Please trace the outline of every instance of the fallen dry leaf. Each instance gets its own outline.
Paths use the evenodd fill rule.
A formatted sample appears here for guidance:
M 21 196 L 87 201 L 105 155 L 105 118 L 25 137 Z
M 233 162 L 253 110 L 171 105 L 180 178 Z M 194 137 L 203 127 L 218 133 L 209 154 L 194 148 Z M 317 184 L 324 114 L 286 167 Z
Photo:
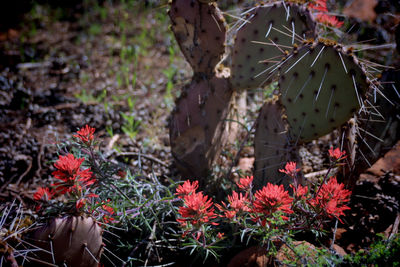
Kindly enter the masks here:
M 377 176 L 382 176 L 385 172 L 390 171 L 391 171 L 395 174 L 400 174 L 400 140 L 390 151 L 386 153 L 384 157 L 380 158 L 372 167 L 367 170 L 367 172 L 371 173 Z
M 343 10 L 343 13 L 349 17 L 355 18 L 360 20 L 365 21 L 371 22 L 375 20 L 376 16 L 374 9 L 376 6 L 378 2 L 377 0 L 354 0 L 352 3 Z

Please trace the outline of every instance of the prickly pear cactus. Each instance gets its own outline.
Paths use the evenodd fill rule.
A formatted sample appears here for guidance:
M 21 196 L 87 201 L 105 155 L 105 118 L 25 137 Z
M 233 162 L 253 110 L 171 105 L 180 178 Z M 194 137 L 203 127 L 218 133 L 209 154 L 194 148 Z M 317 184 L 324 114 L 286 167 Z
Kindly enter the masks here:
M 297 155 L 297 148 L 293 145 L 287 130 L 288 130 L 288 126 L 285 120 L 284 110 L 276 98 L 274 99 L 270 99 L 265 103 L 260 112 L 254 140 L 255 155 L 254 172 L 254 184 L 256 189 L 260 188 L 268 182 L 276 184 L 284 184 L 286 188 L 292 181 L 289 180 L 287 175 L 285 175 L 278 170 L 284 168 L 286 161 L 296 161 Z
M 383 72 L 380 80 L 381 84 L 375 85 L 370 88 L 366 102 L 366 110 L 369 112 L 361 112 L 356 116 L 352 132 L 346 131 L 344 135 L 345 139 L 343 143 L 346 149 L 350 150 L 352 145 L 354 150 L 354 155 L 350 154 L 350 161 L 348 165 L 344 167 L 342 176 L 343 182 L 347 184 L 349 188 L 354 187 L 359 175 L 374 164 L 378 159 L 392 148 L 400 138 L 400 95 L 397 88 L 400 87 L 400 77 L 398 71 L 389 70 Z
M 56 218 L 51 221 L 51 223 L 36 231 L 34 235 L 34 244 L 47 252 L 41 251 L 37 252 L 35 258 L 40 261 L 35 261 L 36 266 L 50 266 L 46 263 L 54 264 L 61 266 L 94 267 L 98 266 L 103 249 L 102 234 L 102 230 L 92 218 L 80 216 L 78 217 L 74 216 L 72 217 Z M 43 265 L 39 263 L 43 261 Z
M 213 162 L 220 152 L 222 146 L 226 141 L 228 135 L 225 131 L 225 119 L 228 113 L 232 95 L 228 79 L 215 77 L 209 80 L 198 76 L 192 80 L 191 84 L 184 87 L 181 96 L 176 103 L 176 107 L 172 114 L 170 129 L 170 136 L 172 153 L 179 169 L 184 176 L 194 178 L 205 177 Z
M 225 21 L 220 11 L 215 3 L 211 4 L 205 3 L 211 1 L 183 0 L 172 0 L 169 13 L 172 23 L 172 29 L 179 45 L 185 57 L 195 72 L 200 72 L 209 74 L 212 73 L 216 65 L 221 59 L 225 51 L 226 27 Z
M 266 5 L 260 5 L 247 11 L 243 20 L 237 31 L 232 57 L 231 80 L 234 90 L 258 87 L 269 83 L 273 79 L 277 64 L 285 54 L 292 51 L 292 47 L 296 44 L 301 44 L 304 39 L 315 38 L 315 24 L 309 11 L 303 6 L 287 3 L 281 1 Z
M 292 136 L 300 142 L 307 142 L 322 136 L 341 126 L 344 123 L 349 120 L 354 113 L 361 108 L 364 109 L 364 96 L 369 86 L 364 70 L 351 53 L 347 53 L 339 46 L 326 41 L 306 45 L 294 51 L 285 59 L 280 72 L 279 85 L 281 96 L 281 102 L 285 108 L 288 122 L 290 126 L 289 130 Z
M 323 39 L 316 40 L 316 24 L 313 17 L 304 5 L 279 1 L 266 4 L 259 4 L 242 13 L 242 17 L 230 31 L 236 34 L 234 44 L 225 62 L 231 62 L 230 77 L 222 78 L 216 77 L 215 67 L 225 52 L 226 27 L 220 12 L 213 1 L 205 0 L 172 0 L 170 15 L 173 24 L 172 29 L 184 55 L 194 70 L 194 77 L 190 85 L 185 87 L 173 113 L 170 128 L 170 137 L 173 156 L 182 172 L 187 177 L 204 178 L 227 138 L 224 132 L 224 120 L 229 112 L 232 95 L 242 89 L 255 88 L 269 83 L 275 79 L 279 79 L 279 94 L 275 99 L 267 101 L 259 115 L 255 139 L 255 184 L 260 187 L 268 182 L 288 184 L 285 176 L 278 172 L 288 160 L 294 161 L 298 158 L 297 149 L 299 144 L 311 141 L 343 126 L 357 112 L 368 114 L 366 94 L 370 85 L 362 66 L 351 52 L 345 50 L 335 42 Z M 355 150 L 353 137 L 351 148 L 353 155 Z

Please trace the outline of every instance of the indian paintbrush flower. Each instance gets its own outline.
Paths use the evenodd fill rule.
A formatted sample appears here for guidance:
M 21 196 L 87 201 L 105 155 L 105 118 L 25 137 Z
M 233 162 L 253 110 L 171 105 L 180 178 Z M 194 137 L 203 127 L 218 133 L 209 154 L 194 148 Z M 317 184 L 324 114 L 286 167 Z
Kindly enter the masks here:
M 323 24 L 334 27 L 339 28 L 344 24 L 343 22 L 339 21 L 336 17 L 336 16 L 329 15 L 327 14 L 328 10 L 326 0 L 316 0 L 308 4 L 308 8 L 313 11 L 317 13 L 316 16 L 316 20 Z
M 300 168 L 296 168 L 296 162 L 287 162 L 285 166 L 285 169 L 279 169 L 279 172 L 285 173 L 286 174 L 293 178 L 295 178 L 296 174 L 300 171 Z
M 184 206 L 180 207 L 178 212 L 182 218 L 177 219 L 178 222 L 185 225 L 189 222 L 195 226 L 199 226 L 202 224 L 210 222 L 210 220 L 215 218 L 218 216 L 214 212 L 213 204 L 212 200 L 208 198 L 208 196 L 203 195 L 203 192 L 194 193 L 194 192 L 189 195 L 184 196 L 183 201 L 184 199 Z M 210 224 L 216 225 L 217 224 L 212 222 Z
M 257 219 L 262 219 L 262 225 L 265 226 L 266 222 L 265 216 L 268 216 L 275 212 L 280 211 L 289 214 L 293 213 L 291 208 L 291 204 L 293 200 L 289 195 L 288 191 L 285 191 L 283 185 L 274 185 L 269 183 L 261 189 L 255 193 L 255 200 L 253 203 L 253 212 L 258 213 L 263 215 L 257 217 Z
M 58 161 L 53 165 L 58 169 L 52 173 L 56 179 L 61 180 L 61 182 L 54 183 L 57 192 L 63 194 L 70 192 L 74 190 L 80 191 L 82 188 L 82 186 L 86 187 L 91 185 L 97 181 L 92 178 L 92 173 L 89 168 L 81 170 L 81 165 L 85 159 L 83 158 L 75 158 L 73 154 L 69 154 L 65 156 L 60 155 Z
M 338 148 L 333 149 L 333 147 L 332 147 L 328 150 L 330 158 L 335 161 L 339 161 L 346 158 L 347 157 L 346 155 L 346 151 L 342 151 Z
M 198 186 L 198 181 L 194 181 L 192 184 L 189 180 L 187 180 L 182 184 L 184 185 L 179 185 L 176 191 L 175 195 L 176 195 L 180 198 L 184 198 L 184 196 L 192 194 L 197 190 Z
M 248 191 L 251 190 L 252 186 L 253 178 L 253 176 L 246 176 L 246 178 L 242 178 L 236 183 L 238 187 L 244 191 Z
M 337 218 L 341 221 L 339 217 L 344 215 L 343 211 L 350 209 L 349 207 L 345 205 L 350 199 L 351 191 L 344 188 L 344 184 L 338 184 L 336 177 L 334 177 L 329 179 L 327 183 L 322 185 L 320 190 L 319 190 L 317 195 L 311 200 L 311 204 L 318 210 L 319 210 L 331 218 L 333 217 Z
M 85 144 L 90 145 L 94 138 L 94 136 L 95 128 L 93 128 L 87 125 L 86 124 L 84 128 L 83 126 L 79 131 L 76 132 L 78 133 L 73 136 L 79 139 Z
M 228 196 L 228 201 L 229 205 L 228 205 L 222 201 L 222 206 L 218 204 L 216 204 L 217 208 L 221 211 L 224 212 L 224 217 L 231 219 L 235 217 L 237 213 L 246 212 L 250 212 L 251 210 L 249 206 L 250 205 L 250 201 L 247 196 L 247 195 L 248 194 L 244 195 L 241 193 L 239 194 L 233 190 L 232 195 Z
M 50 190 L 49 188 L 38 187 L 36 192 L 34 193 L 33 198 L 33 199 L 37 201 L 40 200 L 47 201 L 51 199 L 53 194 Z

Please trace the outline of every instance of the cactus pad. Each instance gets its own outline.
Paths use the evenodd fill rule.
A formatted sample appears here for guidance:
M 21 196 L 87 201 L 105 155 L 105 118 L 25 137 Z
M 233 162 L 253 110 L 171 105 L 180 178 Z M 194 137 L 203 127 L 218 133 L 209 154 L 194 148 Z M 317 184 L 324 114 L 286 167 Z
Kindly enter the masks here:
M 301 43 L 302 39 L 315 38 L 315 24 L 309 11 L 304 7 L 293 4 L 279 2 L 268 5 L 263 5 L 253 8 L 252 12 L 247 12 L 243 23 L 238 29 L 233 50 L 232 61 L 232 84 L 235 89 L 243 89 L 257 87 L 270 81 L 273 77 L 269 72 L 275 68 L 274 64 L 284 57 L 287 52 L 291 52 L 293 45 Z
M 283 169 L 287 161 L 296 161 L 297 156 L 296 151 L 291 145 L 290 139 L 287 133 L 287 124 L 284 119 L 284 110 L 276 100 L 269 99 L 264 105 L 261 110 L 258 118 L 258 122 L 256 130 L 254 143 L 255 151 L 254 176 L 254 182 L 255 188 L 260 188 L 268 183 L 283 184 L 287 187 L 291 181 L 290 182 L 289 177 L 279 171 L 279 169 Z
M 221 59 L 225 51 L 226 27 L 225 21 L 218 7 L 214 4 L 202 3 L 196 0 L 173 0 L 169 12 L 172 23 L 172 29 L 175 35 L 177 41 L 185 57 L 195 72 L 212 73 L 216 65 Z
M 172 153 L 178 167 L 183 175 L 189 178 L 196 178 L 205 177 L 213 162 L 219 154 L 222 146 L 226 141 L 228 135 L 225 129 L 225 120 L 229 111 L 232 95 L 228 80 L 224 78 L 214 77 L 210 80 L 195 76 L 190 85 L 183 87 L 181 96 L 176 103 L 176 107 L 172 115 L 170 127 L 170 138 Z
M 358 64 L 356 59 L 350 54 L 345 53 L 340 47 L 327 43 L 318 42 L 314 44 L 308 44 L 299 49 L 292 52 L 287 58 L 280 72 L 279 84 L 281 95 L 281 101 L 285 108 L 291 134 L 297 140 L 301 142 L 309 141 L 322 136 L 332 131 L 350 119 L 354 112 L 364 105 L 363 101 L 363 97 L 369 86 L 363 68 Z
M 61 266 L 73 266 L 82 267 L 97 266 L 102 252 L 102 230 L 92 218 L 80 216 L 81 217 L 69 217 L 53 219 L 51 223 L 36 231 L 34 235 L 35 245 L 42 248 L 47 251 L 53 253 L 49 253 L 42 251 L 36 253 L 37 257 L 40 261 L 58 265 Z M 37 262 L 35 266 L 41 266 Z
M 358 150 L 361 155 L 357 158 L 361 159 L 356 163 L 355 170 L 356 174 L 361 173 L 371 166 L 377 160 L 392 148 L 400 138 L 400 78 L 398 70 L 389 70 L 382 73 L 382 77 L 380 81 L 382 85 L 380 88 L 371 88 L 368 95 L 367 108 L 370 112 L 363 112 L 358 115 L 358 126 L 356 134 Z M 377 92 L 378 89 L 381 93 Z

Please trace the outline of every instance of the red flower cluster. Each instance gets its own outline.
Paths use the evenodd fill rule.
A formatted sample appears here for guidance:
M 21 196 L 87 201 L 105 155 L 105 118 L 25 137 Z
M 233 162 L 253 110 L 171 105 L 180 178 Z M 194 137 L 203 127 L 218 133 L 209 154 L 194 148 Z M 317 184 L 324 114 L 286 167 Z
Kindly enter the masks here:
M 343 26 L 344 22 L 340 21 L 334 16 L 321 13 L 319 13 L 318 15 L 317 13 L 316 19 L 320 22 L 324 24 L 332 27 L 339 28 Z
M 238 194 L 237 192 L 233 191 L 231 196 L 228 196 L 228 199 L 229 207 L 226 203 L 222 202 L 222 206 L 218 204 L 216 204 L 217 208 L 221 211 L 224 212 L 224 216 L 229 219 L 231 219 L 235 217 L 238 213 L 243 212 L 247 212 L 251 211 L 250 207 L 249 209 L 250 201 L 247 196 L 247 194 L 243 196 L 242 193 Z
M 82 128 L 73 136 L 79 139 L 84 143 L 89 145 L 92 141 L 93 141 L 94 137 L 95 128 L 93 128 L 87 125 L 84 125 L 86 126 Z
M 262 225 L 264 226 L 266 222 L 265 217 L 270 215 L 275 212 L 280 211 L 289 214 L 294 213 L 291 209 L 291 204 L 294 199 L 289 196 L 288 191 L 285 191 L 283 185 L 274 185 L 269 183 L 260 190 L 255 193 L 255 200 L 253 204 L 253 211 L 256 213 L 260 213 L 263 215 L 256 218 L 264 218 L 262 221 Z
M 340 28 L 344 23 L 340 21 L 334 16 L 326 14 L 328 11 L 326 0 L 316 0 L 314 1 L 308 5 L 308 8 L 312 10 L 317 12 L 316 19 L 320 22 L 326 25 L 338 28 Z
M 308 192 L 308 188 L 307 186 L 303 186 L 299 184 L 297 187 L 297 188 L 291 184 L 290 186 L 293 190 L 294 194 L 294 197 L 297 199 L 306 199 Z
M 56 191 L 61 194 L 68 193 L 72 191 L 82 191 L 82 186 L 86 187 L 91 185 L 97 181 L 92 178 L 92 173 L 90 170 L 90 168 L 82 170 L 81 165 L 85 159 L 83 158 L 75 158 L 73 154 L 69 154 L 65 156 L 60 155 L 58 161 L 53 165 L 58 169 L 52 173 L 56 179 L 61 180 L 61 182 L 57 182 L 53 185 L 56 186 Z
M 90 198 L 94 198 L 99 197 L 98 195 L 93 193 L 90 193 L 83 196 L 76 201 L 76 209 L 78 210 L 84 206 L 85 205 L 86 205 L 88 199 Z
M 238 187 L 244 191 L 248 191 L 252 189 L 253 176 L 247 176 L 246 178 L 242 178 L 236 183 Z
M 194 181 L 192 184 L 189 180 L 187 180 L 182 184 L 184 185 L 179 185 L 176 191 L 175 195 L 177 195 L 179 199 L 180 198 L 184 198 L 184 196 L 189 195 L 195 192 L 198 188 L 198 181 Z
M 346 158 L 347 157 L 346 155 L 346 151 L 342 151 L 338 148 L 335 149 L 334 150 L 332 146 L 328 151 L 329 152 L 329 156 L 335 161 L 339 161 Z
M 310 3 L 309 3 L 308 7 L 311 9 L 315 10 L 316 11 L 324 12 L 328 12 L 326 0 L 316 0 L 314 1 Z
M 53 191 L 48 188 L 38 187 L 36 192 L 34 193 L 33 198 L 34 200 L 39 201 L 49 201 L 52 197 L 54 193 Z M 38 204 L 37 204 L 35 208 L 37 212 L 38 211 L 39 211 L 42 206 L 42 204 L 40 203 Z
M 101 213 L 99 214 L 103 215 L 101 217 L 105 224 L 110 223 L 111 223 L 116 220 L 111 216 L 115 213 L 114 208 L 113 208 L 110 206 L 109 205 L 110 199 L 108 199 L 106 203 L 105 201 L 101 202 L 102 205 L 99 208 Z M 101 204 L 98 202 L 96 202 L 96 204 Z
M 342 222 L 339 217 L 345 214 L 342 212 L 351 208 L 345 205 L 350 199 L 351 191 L 344 189 L 344 185 L 338 183 L 336 177 L 332 177 L 327 183 L 322 185 L 318 193 L 315 198 L 311 200 L 311 205 L 323 212 L 331 218 L 336 217 Z
M 214 212 L 212 200 L 201 192 L 197 193 L 198 183 L 197 181 L 192 182 L 186 181 L 176 189 L 176 194 L 185 204 L 177 210 L 181 217 L 176 220 L 186 229 L 182 236 L 185 237 L 189 232 L 194 239 L 198 240 L 202 236 L 204 245 L 208 236 L 204 229 L 210 229 L 201 226 L 217 225 L 214 220 L 218 216 L 236 224 L 241 227 L 247 228 L 248 223 L 252 221 L 256 223 L 261 231 L 265 230 L 266 225 L 275 229 L 282 227 L 289 230 L 310 229 L 315 229 L 315 227 L 321 227 L 326 218 L 338 218 L 344 214 L 344 211 L 350 209 L 346 205 L 350 199 L 351 191 L 344 189 L 344 184 L 339 184 L 335 178 L 331 178 L 328 183 L 320 185 L 314 195 L 310 192 L 308 187 L 300 184 L 292 184 L 290 185 L 293 190 L 293 196 L 290 196 L 288 191 L 284 189 L 283 185 L 276 185 L 269 183 L 261 189 L 255 192 L 254 196 L 246 190 L 251 189 L 253 177 L 247 177 L 239 180 L 237 184 L 240 189 L 244 189 L 246 193 L 239 193 L 234 191 L 227 198 L 227 203 L 215 204 L 220 212 L 218 215 Z M 280 171 L 294 177 L 301 170 L 296 168 L 296 162 L 288 162 L 285 167 Z M 344 156 L 343 152 L 335 152 L 334 154 L 338 159 Z M 275 220 L 277 215 L 287 222 L 283 223 Z M 223 238 L 223 234 L 219 233 L 214 241 Z M 291 218 L 289 221 L 289 214 Z
M 192 192 L 192 193 L 183 197 L 184 202 L 184 206 L 180 207 L 178 212 L 182 217 L 176 220 L 182 225 L 186 226 L 188 222 L 197 227 L 205 223 L 209 223 L 211 218 L 212 220 L 218 216 L 214 212 L 214 208 L 212 208 L 213 204 L 212 200 L 207 197 L 209 196 L 204 196 L 202 192 Z M 216 225 L 216 223 L 211 222 L 211 224 Z
M 73 154 L 68 154 L 65 156 L 60 155 L 58 161 L 53 165 L 58 169 L 52 173 L 56 179 L 61 181 L 53 184 L 57 193 L 63 194 L 67 193 L 75 195 L 77 197 L 76 206 L 77 211 L 86 204 L 88 198 L 98 197 L 98 195 L 92 193 L 88 193 L 88 190 L 84 190 L 95 183 L 97 181 L 92 176 L 92 171 L 91 173 L 90 168 L 86 169 L 81 169 L 81 165 L 85 159 L 83 158 L 75 158 Z
M 297 168 L 296 170 L 296 162 L 287 162 L 285 166 L 285 169 L 279 169 L 279 172 L 285 173 L 293 178 L 295 178 L 296 174 L 300 171 L 300 168 Z
M 37 201 L 41 200 L 43 201 L 47 201 L 51 199 L 53 195 L 53 191 L 52 193 L 49 188 L 38 187 L 36 192 L 34 193 L 33 198 L 33 199 Z

